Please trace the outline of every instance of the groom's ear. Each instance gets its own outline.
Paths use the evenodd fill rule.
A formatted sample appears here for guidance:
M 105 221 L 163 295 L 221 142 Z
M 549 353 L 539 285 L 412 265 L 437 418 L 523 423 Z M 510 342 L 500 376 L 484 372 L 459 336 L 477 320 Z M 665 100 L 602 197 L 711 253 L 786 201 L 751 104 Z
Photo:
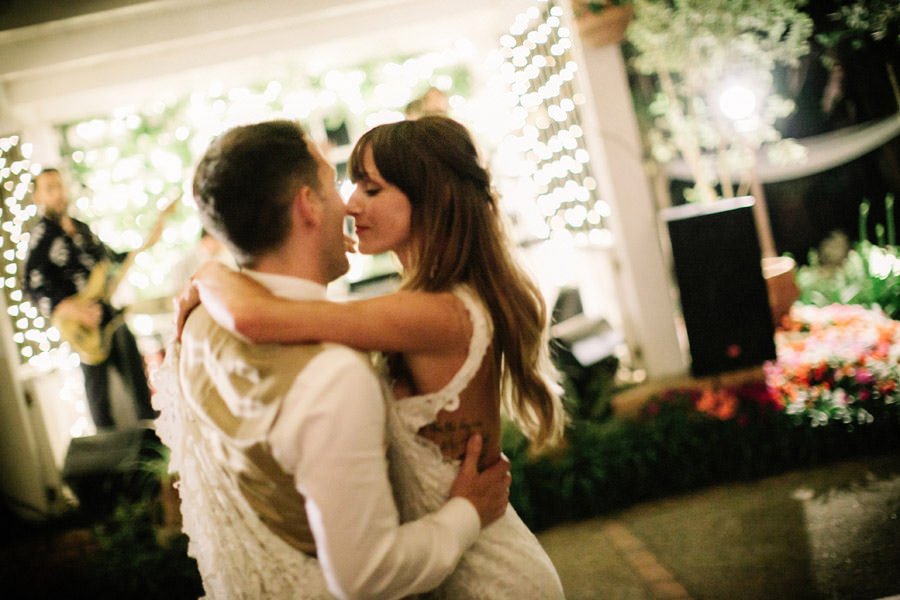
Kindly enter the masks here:
M 308 227 L 317 225 L 321 219 L 321 203 L 315 191 L 309 185 L 301 185 L 295 193 L 292 202 L 292 217 L 297 224 L 301 224 Z

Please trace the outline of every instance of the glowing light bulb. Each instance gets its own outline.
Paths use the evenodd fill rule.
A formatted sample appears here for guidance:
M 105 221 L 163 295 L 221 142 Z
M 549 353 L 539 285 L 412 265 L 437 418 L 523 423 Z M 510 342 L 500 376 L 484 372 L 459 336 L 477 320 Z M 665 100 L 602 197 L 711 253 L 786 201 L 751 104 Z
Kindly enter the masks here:
M 748 119 L 756 112 L 758 103 L 757 95 L 747 86 L 740 84 L 732 84 L 723 90 L 719 97 L 719 108 L 726 117 L 734 121 L 740 121 Z

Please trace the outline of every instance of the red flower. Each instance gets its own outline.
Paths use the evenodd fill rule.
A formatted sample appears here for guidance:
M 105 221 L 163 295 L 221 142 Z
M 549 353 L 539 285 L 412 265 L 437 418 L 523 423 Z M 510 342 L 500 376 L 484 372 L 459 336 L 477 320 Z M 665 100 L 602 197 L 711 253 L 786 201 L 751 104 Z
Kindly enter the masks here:
M 737 410 L 738 400 L 736 396 L 732 391 L 725 389 L 714 390 L 707 388 L 702 393 L 695 405 L 696 410 L 719 419 L 726 420 L 733 418 Z

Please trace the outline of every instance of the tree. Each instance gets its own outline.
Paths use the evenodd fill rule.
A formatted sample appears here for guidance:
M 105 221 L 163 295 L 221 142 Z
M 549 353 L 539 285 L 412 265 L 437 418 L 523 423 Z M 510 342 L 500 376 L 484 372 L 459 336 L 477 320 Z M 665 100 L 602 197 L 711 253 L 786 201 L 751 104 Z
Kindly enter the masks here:
M 632 65 L 638 73 L 652 76 L 656 84 L 656 96 L 650 107 L 654 119 L 649 137 L 654 158 L 665 163 L 679 153 L 691 169 L 696 184 L 687 195 L 690 200 L 712 201 L 718 197 L 717 184 L 724 196 L 735 195 L 734 176 L 739 176 L 738 192 L 750 186 L 754 170 L 756 152 L 765 146 L 776 160 L 795 160 L 802 148 L 782 138 L 774 123 L 794 110 L 793 102 L 771 92 L 773 72 L 777 66 L 794 66 L 809 50 L 808 40 L 812 32 L 812 20 L 800 10 L 806 0 L 634 0 L 635 18 L 626 35 L 636 52 Z

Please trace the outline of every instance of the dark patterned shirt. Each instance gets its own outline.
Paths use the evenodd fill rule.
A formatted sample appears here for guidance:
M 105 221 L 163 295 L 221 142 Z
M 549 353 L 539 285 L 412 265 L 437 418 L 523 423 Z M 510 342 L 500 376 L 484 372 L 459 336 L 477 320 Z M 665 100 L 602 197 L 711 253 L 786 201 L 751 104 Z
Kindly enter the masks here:
M 31 231 L 28 255 L 25 262 L 23 287 L 25 292 L 44 314 L 49 316 L 60 302 L 82 290 L 87 283 L 91 270 L 103 260 L 121 261 L 124 255 L 114 252 L 101 242 L 85 223 L 72 219 L 77 233 L 70 237 L 56 221 L 44 217 Z

